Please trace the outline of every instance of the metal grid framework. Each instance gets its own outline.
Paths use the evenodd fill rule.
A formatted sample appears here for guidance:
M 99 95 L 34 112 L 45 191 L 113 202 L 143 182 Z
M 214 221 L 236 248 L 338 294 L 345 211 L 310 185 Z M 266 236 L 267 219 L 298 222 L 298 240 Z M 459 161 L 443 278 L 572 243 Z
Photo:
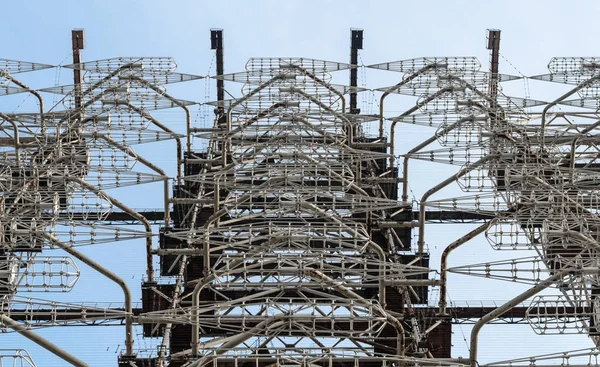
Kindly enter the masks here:
M 135 57 L 81 62 L 79 52 L 83 47 L 81 31 L 73 31 L 74 84 L 34 90 L 20 81 L 19 73 L 48 69 L 54 66 L 0 59 L 0 96 L 28 92 L 38 100 L 39 111 L 28 113 L 0 113 L 0 328 L 22 334 L 73 365 L 88 365 L 35 333 L 36 328 L 75 325 L 125 325 L 125 347 L 117 362 L 123 366 L 325 366 L 478 365 L 478 331 L 486 324 L 508 319 L 528 323 L 537 334 L 586 334 L 599 344 L 600 285 L 598 277 L 600 229 L 599 150 L 595 133 L 600 125 L 599 104 L 600 58 L 553 58 L 548 73 L 530 79 L 573 85 L 571 90 L 552 102 L 503 95 L 499 83 L 520 78 L 498 73 L 499 31 L 490 30 L 491 71 L 482 71 L 480 62 L 474 57 L 418 58 L 367 66 L 388 71 L 392 86 L 364 88 L 356 86 L 356 64 L 300 58 L 252 58 L 242 73 L 222 73 L 222 32 L 212 30 L 212 43 L 220 68 L 215 78 L 219 89 L 214 121 L 206 127 L 193 123 L 190 107 L 198 102 L 171 97 L 168 84 L 202 79 L 198 75 L 178 73 L 173 58 Z M 136 239 L 146 243 L 146 272 L 140 307 L 134 305 L 127 283 L 76 247 Z M 448 272 L 531 285 L 529 289 L 507 303 L 480 312 L 450 304 L 446 297 Z M 125 306 L 60 302 L 21 296 L 19 292 L 68 292 L 79 280 L 78 262 L 86 264 L 121 287 Z M 433 185 L 414 206 L 408 197 L 409 163 L 417 159 L 458 166 L 457 173 Z M 439 266 L 429 262 L 425 235 L 432 222 L 461 222 L 466 220 L 481 222 L 479 227 L 445 246 Z M 524 250 L 514 258 L 448 267 L 450 252 L 482 234 L 495 250 Z M 597 347 L 492 363 L 487 366 L 548 365 L 597 365 Z M 114 189 L 159 182 L 162 208 L 152 214 L 130 208 Z M 468 359 L 451 359 L 451 324 L 475 319 Z M 176 148 L 163 149 L 176 161 L 175 175 L 135 150 L 139 144 L 174 141 Z M 435 127 L 431 136 L 407 152 L 397 147 L 398 123 Z M 391 93 L 418 97 L 414 106 L 398 116 L 386 116 L 383 102 Z M 368 90 L 380 93 L 380 115 L 359 114 L 355 94 Z M 35 366 L 25 350 L 0 350 L 0 364 Z M 186 129 L 178 132 L 153 114 L 160 109 L 181 110 Z M 135 349 L 133 337 L 135 326 L 158 344 L 154 351 Z M 223 98 L 224 82 L 241 85 L 242 96 L 230 100 Z M 350 86 L 333 84 L 331 74 L 351 71 Z M 352 30 L 352 56 L 362 48 L 362 31 Z M 452 184 L 465 194 L 452 197 L 432 196 Z M 44 103 L 46 94 L 61 94 L 61 101 L 49 110 Z M 439 287 L 439 305 L 432 307 L 428 297 L 431 287 Z M 379 127 L 377 136 L 368 136 L 365 126 Z M 45 256 L 55 248 L 70 256 Z M 546 288 L 555 288 L 555 295 L 537 295 Z M 204 142 L 205 149 L 194 149 L 194 142 Z M 140 227 L 125 226 L 127 220 Z

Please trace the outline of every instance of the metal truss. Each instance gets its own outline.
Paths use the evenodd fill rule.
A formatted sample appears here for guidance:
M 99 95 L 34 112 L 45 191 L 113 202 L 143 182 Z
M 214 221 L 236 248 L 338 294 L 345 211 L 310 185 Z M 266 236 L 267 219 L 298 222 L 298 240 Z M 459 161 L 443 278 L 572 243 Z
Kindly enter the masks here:
M 173 58 L 117 58 L 82 63 L 79 53 L 82 34 L 74 30 L 73 84 L 33 90 L 18 79 L 18 73 L 47 69 L 53 66 L 0 59 L 0 96 L 27 92 L 36 98 L 38 112 L 0 114 L 0 329 L 22 334 L 75 366 L 88 365 L 35 333 L 37 327 L 115 325 L 125 327 L 125 347 L 119 358 L 119 366 L 337 366 L 478 365 L 478 333 L 486 323 L 528 323 L 538 335 L 580 333 L 599 343 L 600 282 L 598 277 L 600 226 L 598 115 L 600 63 L 596 58 L 554 58 L 549 65 L 550 73 L 531 78 L 573 85 L 574 89 L 551 102 L 504 95 L 499 83 L 520 78 L 498 72 L 499 31 L 490 31 L 491 69 L 485 72 L 475 57 L 417 58 L 371 65 L 367 68 L 389 72 L 390 86 L 363 88 L 356 84 L 356 54 L 362 47 L 362 31 L 352 30 L 352 62 L 345 63 L 303 58 L 251 58 L 242 72 L 225 74 L 222 69 L 222 33 L 213 29 L 211 41 L 217 55 L 217 100 L 205 104 L 215 108 L 214 121 L 193 122 L 190 107 L 199 103 L 171 96 L 170 84 L 198 80 L 204 77 L 177 72 Z M 134 305 L 128 283 L 82 252 L 78 247 L 132 240 L 145 243 L 145 267 L 141 305 Z M 531 287 L 505 304 L 461 307 L 448 301 L 448 273 L 488 278 L 491 284 L 523 283 Z M 124 303 L 116 305 L 65 302 L 18 296 L 18 292 L 68 292 L 78 284 L 80 261 L 121 287 Z M 448 266 L 450 252 L 482 234 L 494 250 L 523 250 L 514 258 Z M 447 240 L 440 264 L 430 264 L 427 237 L 433 222 L 455 223 L 476 222 L 481 225 L 460 238 Z M 415 161 L 454 165 L 458 170 L 445 180 L 428 183 L 420 200 L 410 201 L 408 189 Z M 518 365 L 597 365 L 596 348 L 487 364 L 491 366 Z M 451 359 L 451 323 L 474 322 L 469 358 Z M 397 131 L 407 123 L 433 127 L 431 136 L 406 151 Z M 364 91 L 380 93 L 379 115 L 360 114 L 355 95 Z M 392 94 L 414 99 L 414 106 L 397 116 L 386 116 L 384 100 Z M 133 189 L 152 195 L 152 206 L 162 205 L 162 209 L 133 209 L 123 191 Z M 0 351 L 0 362 L 35 366 L 26 351 Z M 134 325 L 157 344 L 157 349 L 134 348 Z M 241 94 L 224 99 L 224 83 L 241 83 Z M 177 111 L 179 126 L 160 119 L 156 110 Z M 333 84 L 334 73 L 351 72 L 351 85 Z M 60 101 L 48 109 L 43 94 L 60 95 Z M 449 197 L 440 192 L 451 185 L 463 193 Z M 67 252 L 70 256 L 45 256 L 50 249 Z M 144 143 L 159 147 L 153 154 L 139 147 Z M 439 286 L 439 300 L 430 299 L 431 288 Z M 555 294 L 537 295 L 550 287 Z M 168 155 L 171 167 L 160 162 Z M 559 104 L 570 111 L 552 110 Z
M 6 349 L 0 349 L 0 364 L 8 366 L 15 366 L 34 367 L 36 366 L 28 352 L 22 349 L 12 349 L 14 350 Z

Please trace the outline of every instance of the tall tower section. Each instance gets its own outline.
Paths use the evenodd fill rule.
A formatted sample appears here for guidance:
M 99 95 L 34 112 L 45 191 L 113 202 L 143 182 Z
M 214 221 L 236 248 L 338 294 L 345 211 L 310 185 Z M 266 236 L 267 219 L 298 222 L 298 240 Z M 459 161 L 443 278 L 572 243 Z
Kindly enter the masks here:
M 174 226 L 161 232 L 161 274 L 178 278 L 173 285 L 146 285 L 144 303 L 156 316 L 165 315 L 165 324 L 145 325 L 147 336 L 164 336 L 167 329 L 171 366 L 214 364 L 221 366 L 258 365 L 282 365 L 288 362 L 311 364 L 378 366 L 406 355 L 418 356 L 420 340 L 409 337 L 411 328 L 419 328 L 418 322 L 406 322 L 414 316 L 413 303 L 427 303 L 427 256 L 410 254 L 410 230 L 401 222 L 412 216 L 411 208 L 397 199 L 398 185 L 397 171 L 389 167 L 386 139 L 377 137 L 368 138 L 362 131 L 362 124 L 377 121 L 377 116 L 359 116 L 346 101 L 345 94 L 357 95 L 361 88 L 332 84 L 332 73 L 344 71 L 356 75 L 357 65 L 300 58 L 255 58 L 249 60 L 244 72 L 216 76 L 221 90 L 224 81 L 241 82 L 243 96 L 234 100 L 218 99 L 214 127 L 195 129 L 195 137 L 208 140 L 208 149 L 186 153 L 184 183 L 175 189 Z M 189 316 L 191 324 L 172 324 L 173 318 L 166 314 L 177 309 Z M 160 303 L 157 288 L 178 301 L 177 306 Z

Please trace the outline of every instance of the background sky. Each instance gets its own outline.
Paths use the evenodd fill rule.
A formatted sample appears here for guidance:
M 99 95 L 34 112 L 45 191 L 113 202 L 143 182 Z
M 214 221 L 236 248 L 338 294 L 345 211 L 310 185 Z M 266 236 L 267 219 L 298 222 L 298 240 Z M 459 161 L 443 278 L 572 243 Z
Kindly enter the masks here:
M 59 65 L 71 64 L 71 29 L 84 27 L 86 44 L 81 57 L 86 61 L 121 56 L 173 56 L 179 65 L 178 71 L 201 75 L 214 74 L 214 57 L 210 48 L 209 29 L 224 28 L 225 72 L 242 71 L 248 58 L 258 56 L 298 56 L 342 62 L 348 62 L 350 28 L 364 28 L 364 46 L 359 61 L 365 65 L 424 56 L 476 56 L 487 70 L 486 28 L 502 29 L 500 72 L 528 76 L 547 73 L 546 66 L 553 56 L 599 56 L 600 25 L 597 20 L 600 3 L 596 1 L 346 1 L 305 0 L 291 1 L 204 1 L 112 0 L 60 1 L 2 1 L 0 29 L 0 58 L 31 61 Z M 514 328 L 499 326 L 484 329 L 480 353 L 486 361 L 592 346 L 586 337 L 542 337 L 536 339 L 527 325 Z M 123 346 L 123 329 L 119 327 L 44 329 L 42 334 L 94 366 L 116 366 L 116 354 Z M 122 243 L 85 248 L 86 253 L 94 256 L 130 283 L 135 299 L 140 297 L 140 284 L 144 272 L 143 243 L 132 241 L 131 245 Z M 450 298 L 458 301 L 505 300 L 517 294 L 522 287 L 505 287 L 503 283 L 469 279 L 451 278 Z M 83 278 L 69 295 L 30 294 L 40 298 L 105 302 L 121 302 L 119 289 L 82 265 Z M 429 225 L 426 240 L 432 253 L 432 264 L 436 264 L 445 245 L 473 228 L 469 226 Z M 417 163 L 413 170 L 411 187 L 416 197 L 457 169 Z M 503 85 L 506 94 L 545 100 L 558 96 L 562 89 L 543 83 L 515 81 Z M 0 348 L 27 348 L 39 366 L 63 365 L 61 361 L 17 335 L 1 335 Z M 479 238 L 453 254 L 455 264 L 467 264 L 497 257 L 483 239 Z M 69 69 L 54 69 L 23 76 L 35 88 L 73 83 Z M 197 82 L 175 87 L 176 97 L 203 102 L 214 99 L 214 83 Z M 402 128 L 397 144 L 400 152 L 406 151 L 432 133 L 431 129 L 411 126 Z M 398 82 L 400 75 L 364 70 L 360 71 L 360 83 L 371 88 L 389 86 Z M 386 104 L 386 116 L 397 115 L 414 103 L 415 98 L 392 96 Z M 129 203 L 136 208 L 158 208 L 162 204 L 148 195 L 127 195 L 120 191 L 114 196 L 128 196 Z M 463 337 L 468 339 L 470 328 L 455 326 L 455 356 L 466 356 L 468 352 Z M 31 100 L 24 104 L 19 97 L 0 104 L 8 112 L 31 109 Z M 364 112 L 374 112 L 378 109 L 371 93 L 359 95 L 359 103 Z M 135 147 L 168 168 L 172 159 L 152 152 L 152 147 Z M 181 116 L 174 112 L 159 112 L 175 128 L 182 128 Z M 205 125 L 203 110 L 195 110 L 195 125 Z M 152 343 L 136 337 L 136 348 L 153 347 Z M 228 83 L 226 87 L 233 95 L 239 95 L 240 85 Z M 335 75 L 337 83 L 347 83 L 347 73 Z M 489 292 L 496 287 L 503 289 L 500 293 Z

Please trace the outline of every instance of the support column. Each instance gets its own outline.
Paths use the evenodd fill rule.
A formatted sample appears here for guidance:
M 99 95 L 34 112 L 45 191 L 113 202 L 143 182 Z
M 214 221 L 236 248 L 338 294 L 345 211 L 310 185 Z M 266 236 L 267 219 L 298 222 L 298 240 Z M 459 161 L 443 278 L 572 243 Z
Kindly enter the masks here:
M 350 73 L 350 86 L 354 88 L 358 87 L 358 50 L 363 49 L 363 30 L 357 29 L 351 29 L 351 49 L 350 62 L 351 66 Z M 357 108 L 357 93 L 355 88 L 350 94 L 350 107 L 349 114 L 359 114 L 361 110 Z
M 80 50 L 84 48 L 84 29 L 73 29 L 72 32 L 72 42 L 73 64 L 76 65 L 73 70 L 74 78 L 74 82 L 75 90 L 74 88 L 75 98 L 75 108 L 78 109 L 81 107 L 81 95 L 82 91 L 81 87 L 82 81 L 82 74 L 81 70 L 78 66 L 81 62 L 81 57 Z
M 490 71 L 489 94 L 491 98 L 495 101 L 497 101 L 498 87 L 499 52 L 500 44 L 500 36 L 501 30 L 488 29 L 487 45 L 487 49 L 490 50 Z M 497 106 L 492 106 L 490 107 L 494 108 Z
M 216 51 L 216 73 L 218 77 L 224 74 L 223 42 L 223 29 L 211 29 L 211 49 Z M 216 80 L 217 90 L 217 94 L 218 106 L 216 111 L 219 124 L 225 123 L 224 107 L 223 103 L 224 99 L 224 80 L 220 78 Z

